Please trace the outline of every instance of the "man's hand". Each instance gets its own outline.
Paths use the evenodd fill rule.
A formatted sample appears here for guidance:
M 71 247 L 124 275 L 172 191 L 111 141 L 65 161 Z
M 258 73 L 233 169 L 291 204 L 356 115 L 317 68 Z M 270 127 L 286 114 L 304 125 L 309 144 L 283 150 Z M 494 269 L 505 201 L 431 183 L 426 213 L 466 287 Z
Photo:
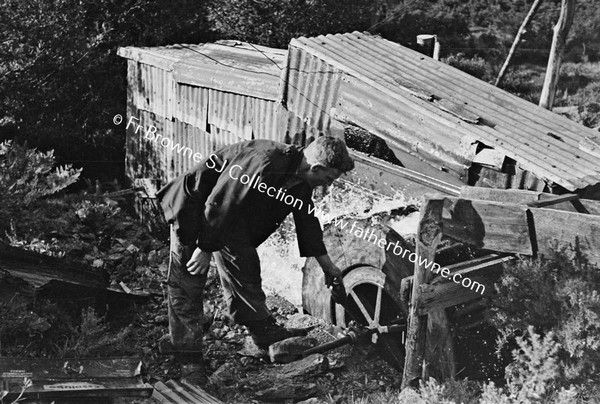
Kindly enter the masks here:
M 342 278 L 342 271 L 333 263 L 328 255 L 322 255 L 324 256 L 315 257 L 324 271 L 326 285 L 330 288 L 333 300 L 340 305 L 344 305 L 347 299 L 347 295 Z
M 332 298 L 334 302 L 344 306 L 347 300 L 347 293 L 343 284 L 342 278 L 337 276 L 331 277 L 331 283 L 327 286 L 331 286 L 331 292 Z M 327 274 L 326 277 L 327 279 Z
M 203 275 L 207 273 L 209 268 L 211 256 L 211 252 L 205 252 L 197 248 L 196 248 L 187 264 L 186 263 L 187 271 L 192 275 Z

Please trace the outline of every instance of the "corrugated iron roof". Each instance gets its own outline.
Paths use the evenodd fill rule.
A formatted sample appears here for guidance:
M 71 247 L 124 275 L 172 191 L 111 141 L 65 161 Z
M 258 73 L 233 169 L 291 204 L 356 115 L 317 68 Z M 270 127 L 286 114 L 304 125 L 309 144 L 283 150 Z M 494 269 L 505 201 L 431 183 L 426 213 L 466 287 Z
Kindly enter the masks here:
M 161 47 L 146 48 L 136 47 L 127 47 L 119 48 L 118 55 L 128 59 L 160 68 L 172 72 L 175 82 L 271 100 L 277 99 L 280 76 L 284 66 L 288 50 L 276 49 L 235 41 L 226 40 L 213 43 L 194 45 L 181 44 Z
M 299 49 L 317 57 L 336 69 L 368 85 L 370 97 L 386 97 L 388 104 L 397 101 L 398 107 L 410 105 L 413 120 L 422 121 L 423 135 L 416 130 L 413 139 L 404 139 L 388 130 L 387 137 L 393 136 L 407 149 L 415 148 L 415 142 L 425 144 L 426 153 L 443 157 L 461 155 L 468 160 L 473 160 L 472 149 L 466 146 L 479 142 L 491 147 L 517 161 L 523 168 L 570 190 L 583 188 L 600 182 L 600 166 L 597 158 L 579 147 L 581 139 L 594 136 L 596 132 L 473 77 L 457 69 L 393 42 L 365 33 L 352 33 L 293 39 L 290 44 L 290 54 Z M 381 121 L 395 124 L 393 116 L 382 116 L 390 111 L 373 108 L 362 116 L 367 123 Z M 335 108 L 347 114 L 345 103 L 357 96 L 364 97 L 364 88 L 354 94 L 340 87 L 340 99 Z M 303 92 L 300 96 L 312 99 L 315 88 L 312 93 Z M 459 159 L 454 161 L 458 165 L 465 163 Z M 374 134 L 379 129 L 373 124 Z M 306 58 L 295 58 L 301 61 Z

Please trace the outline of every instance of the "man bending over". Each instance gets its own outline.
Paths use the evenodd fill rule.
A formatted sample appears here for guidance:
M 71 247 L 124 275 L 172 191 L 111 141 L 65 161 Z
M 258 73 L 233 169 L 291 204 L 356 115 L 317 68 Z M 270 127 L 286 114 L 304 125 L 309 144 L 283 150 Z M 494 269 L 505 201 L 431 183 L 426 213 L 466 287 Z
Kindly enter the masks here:
M 256 345 L 264 349 L 273 343 L 294 336 L 305 334 L 304 330 L 287 329 L 277 324 L 266 305 L 266 298 L 261 285 L 261 270 L 256 248 L 274 232 L 289 213 L 293 213 L 300 253 L 304 257 L 315 257 L 324 271 L 327 284 L 334 287 L 332 293 L 334 300 L 341 301 L 346 297 L 340 271 L 327 254 L 319 221 L 313 214 L 312 190 L 318 186 L 328 186 L 343 173 L 353 170 L 354 164 L 342 139 L 323 135 L 304 148 L 268 140 L 251 140 L 223 147 L 165 186 L 157 194 L 167 220 L 171 225 L 171 254 L 168 278 L 168 303 L 169 329 L 172 347 L 182 366 L 182 377 L 193 383 L 202 383 L 205 379 L 202 363 L 203 293 L 212 254 L 214 254 L 230 317 L 236 322 L 247 326 Z

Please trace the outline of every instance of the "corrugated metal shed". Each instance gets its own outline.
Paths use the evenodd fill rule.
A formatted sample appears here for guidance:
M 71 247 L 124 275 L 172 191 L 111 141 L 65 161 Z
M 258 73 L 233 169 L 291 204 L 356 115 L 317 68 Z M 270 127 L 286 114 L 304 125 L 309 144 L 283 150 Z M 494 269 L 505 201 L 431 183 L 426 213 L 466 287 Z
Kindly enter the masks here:
M 118 54 L 128 60 L 128 117 L 138 118 L 127 129 L 127 173 L 130 178 L 155 178 L 166 182 L 198 163 L 192 156 L 196 153 L 206 157 L 219 146 L 257 137 L 283 141 L 288 120 L 288 112 L 277 103 L 281 72 L 285 64 L 286 50 L 268 48 L 235 41 L 221 41 L 213 44 L 191 45 L 178 45 L 150 48 L 125 47 L 118 50 Z M 147 139 L 145 129 L 154 126 L 161 139 Z M 179 152 L 178 146 L 190 148 L 192 152 Z
M 477 79 L 459 70 L 395 43 L 367 33 L 352 33 L 293 39 L 290 44 L 287 66 L 288 70 L 281 92 L 283 100 L 293 113 L 318 128 L 326 126 L 327 120 L 335 119 L 346 124 L 358 125 L 383 138 L 396 149 L 429 162 L 464 179 L 466 172 L 482 147 L 488 147 L 516 161 L 520 167 L 547 181 L 560 185 L 568 190 L 581 189 L 600 182 L 600 163 L 596 157 L 580 148 L 580 140 L 596 135 L 594 131 Z M 529 183 L 538 188 L 535 178 L 528 178 L 526 172 L 520 174 L 518 184 Z

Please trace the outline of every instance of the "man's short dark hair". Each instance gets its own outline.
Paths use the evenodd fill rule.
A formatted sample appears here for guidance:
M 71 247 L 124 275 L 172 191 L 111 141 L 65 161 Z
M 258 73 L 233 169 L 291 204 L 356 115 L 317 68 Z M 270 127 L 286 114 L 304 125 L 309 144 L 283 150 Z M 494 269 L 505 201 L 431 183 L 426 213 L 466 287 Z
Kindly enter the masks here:
M 344 173 L 354 169 L 354 162 L 350 156 L 344 140 L 340 138 L 331 136 L 320 136 L 307 146 L 304 153 L 308 163 L 312 165 L 318 164 L 328 168 L 337 169 Z

